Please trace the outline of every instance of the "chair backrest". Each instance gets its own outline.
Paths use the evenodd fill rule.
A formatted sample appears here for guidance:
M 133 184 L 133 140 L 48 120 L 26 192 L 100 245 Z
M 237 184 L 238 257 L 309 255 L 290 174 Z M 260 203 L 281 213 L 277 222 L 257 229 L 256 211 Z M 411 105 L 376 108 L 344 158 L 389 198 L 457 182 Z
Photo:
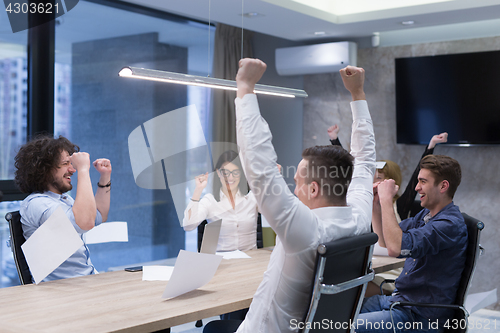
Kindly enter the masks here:
M 463 306 L 473 277 L 480 251 L 480 236 L 481 232 L 484 228 L 484 223 L 473 217 L 465 213 L 462 213 L 467 227 L 468 237 L 468 244 L 466 252 L 466 256 L 465 265 L 457 292 L 457 296 L 454 304 L 461 306 Z M 465 322 L 465 315 L 463 311 L 455 311 L 454 319 L 457 319 L 459 323 Z M 452 332 L 466 332 L 466 329 L 455 328 Z
M 257 222 L 257 233 L 256 240 L 257 248 L 263 248 L 263 237 L 262 226 L 261 215 L 262 214 L 258 213 Z M 206 219 L 198 226 L 197 230 L 198 236 L 198 244 L 197 242 L 198 248 L 198 252 L 200 251 L 203 238 L 204 230 L 205 230 L 205 226 L 207 223 Z
M 321 325 L 325 319 L 331 324 L 328 331 L 341 332 L 350 332 L 351 328 L 345 323 L 354 322 L 360 310 L 366 288 L 366 284 L 375 277 L 371 267 L 372 245 L 376 243 L 379 237 L 374 233 L 344 238 L 319 245 L 312 293 L 308 312 L 305 316 L 303 333 L 312 332 L 325 332 Z
M 21 247 L 25 240 L 23 233 L 21 222 L 21 216 L 19 212 L 20 211 L 8 212 L 5 217 L 9 224 L 10 234 L 10 244 L 20 281 L 23 285 L 32 283 L 32 277 L 27 263 L 23 252 Z
M 421 201 L 419 199 L 415 199 L 412 204 L 411 209 L 410 207 L 409 217 L 413 217 L 417 215 L 423 208 L 421 205 Z M 402 221 L 404 219 L 406 219 L 406 216 L 405 218 L 401 217 Z

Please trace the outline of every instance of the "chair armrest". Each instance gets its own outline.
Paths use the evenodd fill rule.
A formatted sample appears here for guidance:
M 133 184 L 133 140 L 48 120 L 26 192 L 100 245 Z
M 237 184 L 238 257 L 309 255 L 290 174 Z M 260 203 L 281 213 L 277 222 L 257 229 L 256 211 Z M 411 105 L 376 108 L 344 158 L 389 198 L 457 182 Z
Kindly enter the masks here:
M 435 304 L 425 303 L 405 302 L 394 302 L 393 304 L 397 305 L 406 306 L 428 307 L 439 308 L 447 308 L 460 310 L 464 308 L 463 307 L 458 305 L 452 304 Z
M 386 279 L 382 281 L 379 287 L 380 287 L 380 294 L 383 295 L 384 295 L 382 286 L 386 283 L 393 283 L 396 281 L 393 279 Z
M 390 312 L 391 320 L 393 327 L 395 327 L 394 320 L 392 313 L 393 308 L 398 305 L 403 306 L 408 306 L 427 307 L 442 308 L 446 308 L 458 310 L 462 310 L 464 314 L 466 323 L 468 323 L 469 312 L 463 306 L 452 304 L 431 304 L 427 303 L 405 302 L 401 302 L 397 301 L 393 303 L 392 303 L 390 307 Z
M 340 283 L 332 285 L 328 285 L 322 284 L 320 286 L 320 292 L 324 294 L 336 294 L 344 291 L 350 289 L 357 287 L 361 285 L 369 282 L 373 280 L 375 275 L 373 270 L 370 268 L 370 272 L 363 276 L 353 279 Z

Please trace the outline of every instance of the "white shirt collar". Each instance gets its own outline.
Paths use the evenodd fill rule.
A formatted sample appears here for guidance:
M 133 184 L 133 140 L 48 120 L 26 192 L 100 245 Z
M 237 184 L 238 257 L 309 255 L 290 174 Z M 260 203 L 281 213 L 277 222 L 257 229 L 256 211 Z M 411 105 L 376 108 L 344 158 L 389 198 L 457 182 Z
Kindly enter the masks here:
M 223 198 L 229 200 L 228 196 L 227 198 L 226 196 L 222 190 L 221 188 L 220 193 L 220 201 L 224 200 L 223 199 Z M 239 188 L 235 196 L 234 197 L 235 199 L 243 197 L 239 190 Z

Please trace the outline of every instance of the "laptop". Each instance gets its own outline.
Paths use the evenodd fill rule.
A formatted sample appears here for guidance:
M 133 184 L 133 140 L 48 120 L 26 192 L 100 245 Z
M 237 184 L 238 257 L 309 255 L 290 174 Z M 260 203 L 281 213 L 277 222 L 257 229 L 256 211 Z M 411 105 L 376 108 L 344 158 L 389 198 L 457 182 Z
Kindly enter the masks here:
M 201 246 L 200 253 L 211 254 L 215 254 L 216 252 L 219 237 L 221 226 L 222 220 L 218 220 L 211 223 L 206 224 L 205 227 Z

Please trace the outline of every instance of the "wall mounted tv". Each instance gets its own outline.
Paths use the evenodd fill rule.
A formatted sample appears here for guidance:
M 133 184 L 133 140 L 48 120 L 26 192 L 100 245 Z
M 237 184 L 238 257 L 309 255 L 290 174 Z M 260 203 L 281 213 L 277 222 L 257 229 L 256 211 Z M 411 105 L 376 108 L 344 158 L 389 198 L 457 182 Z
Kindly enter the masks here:
M 463 145 L 479 145 L 500 144 L 500 51 L 485 52 L 431 56 L 407 58 L 399 58 L 395 60 L 397 143 L 410 144 L 427 144 L 432 135 L 443 132 L 449 132 L 448 144 Z

